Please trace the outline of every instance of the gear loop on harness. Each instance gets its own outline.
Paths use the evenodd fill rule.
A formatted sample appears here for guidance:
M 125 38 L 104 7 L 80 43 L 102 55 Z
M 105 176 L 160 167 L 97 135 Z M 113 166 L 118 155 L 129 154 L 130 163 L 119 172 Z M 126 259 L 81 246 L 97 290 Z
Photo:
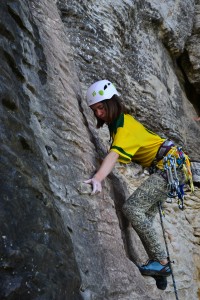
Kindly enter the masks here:
M 169 154 L 163 158 L 163 160 L 164 170 L 165 170 L 167 174 L 168 184 L 168 196 L 171 198 L 176 198 L 174 197 L 178 196 L 178 204 L 179 208 L 183 210 L 184 208 L 184 192 L 183 187 L 181 190 L 180 185 L 181 187 L 177 173 L 177 162 L 176 157 L 175 157 L 170 154 Z
M 185 182 L 189 182 L 190 184 L 191 191 L 194 192 L 194 187 L 192 179 L 192 175 L 190 165 L 189 157 L 183 152 L 182 147 L 176 147 L 173 142 L 169 140 L 165 140 L 163 144 L 160 147 L 157 153 L 155 158 L 152 163 L 149 170 L 150 174 L 157 173 L 161 175 L 168 183 L 168 197 L 173 198 L 178 197 L 178 205 L 181 210 L 185 209 L 184 208 L 184 186 Z M 183 183 L 179 178 L 180 174 L 182 175 L 184 173 L 185 178 Z M 161 167 L 159 166 L 161 162 Z

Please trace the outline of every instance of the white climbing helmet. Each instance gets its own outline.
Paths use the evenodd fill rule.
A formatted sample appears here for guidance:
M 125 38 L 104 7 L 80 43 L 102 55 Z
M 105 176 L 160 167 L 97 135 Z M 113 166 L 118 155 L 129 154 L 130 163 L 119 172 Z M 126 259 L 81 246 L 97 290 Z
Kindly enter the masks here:
M 117 95 L 120 96 L 115 87 L 110 81 L 106 80 L 101 80 L 94 83 L 88 88 L 86 96 L 88 105 L 90 106 L 97 103 L 107 99 L 110 99 L 113 95 Z

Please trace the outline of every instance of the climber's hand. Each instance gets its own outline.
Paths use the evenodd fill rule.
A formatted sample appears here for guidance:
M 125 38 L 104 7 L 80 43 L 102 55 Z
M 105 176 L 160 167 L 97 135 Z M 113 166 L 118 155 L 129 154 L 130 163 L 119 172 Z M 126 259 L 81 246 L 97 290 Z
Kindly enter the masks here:
M 94 177 L 90 179 L 85 181 L 84 182 L 88 184 L 91 184 L 93 189 L 92 190 L 91 196 L 92 195 L 102 192 L 100 191 L 102 191 L 102 187 L 101 182 L 96 179 Z

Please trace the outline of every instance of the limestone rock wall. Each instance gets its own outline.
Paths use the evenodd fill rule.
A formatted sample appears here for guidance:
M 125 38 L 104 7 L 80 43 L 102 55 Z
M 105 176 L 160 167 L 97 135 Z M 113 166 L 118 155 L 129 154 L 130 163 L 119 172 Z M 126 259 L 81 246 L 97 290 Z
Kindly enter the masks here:
M 146 254 L 137 236 L 121 213 L 121 207 L 127 196 L 149 175 L 135 164 L 128 166 L 118 165 L 106 181 L 101 195 L 90 197 L 90 187 L 83 184 L 83 180 L 93 175 L 108 147 L 108 135 L 105 128 L 99 132 L 94 128 L 94 117 L 85 102 L 85 91 L 93 81 L 107 77 L 116 84 L 127 106 L 136 117 L 151 129 L 164 136 L 172 138 L 190 152 L 192 160 L 199 161 L 199 124 L 192 119 L 199 112 L 198 93 L 198 52 L 196 48 L 198 37 L 198 3 L 193 1 L 120 1 L 43 1 L 9 0 L 2 2 L 0 10 L 0 57 L 1 65 L 0 74 L 1 102 L 0 106 L 1 124 L 1 219 L 0 299 L 14 299 L 99 300 L 175 299 L 173 286 L 170 278 L 168 289 L 163 292 L 157 289 L 153 278 L 142 278 L 135 264 L 146 261 Z M 194 196 L 187 192 L 185 210 L 180 213 L 176 203 L 166 204 L 165 226 L 171 255 L 176 262 L 174 271 L 180 299 L 198 299 L 200 280 L 199 231 L 199 191 L 197 187 Z M 158 218 L 158 234 L 162 237 Z

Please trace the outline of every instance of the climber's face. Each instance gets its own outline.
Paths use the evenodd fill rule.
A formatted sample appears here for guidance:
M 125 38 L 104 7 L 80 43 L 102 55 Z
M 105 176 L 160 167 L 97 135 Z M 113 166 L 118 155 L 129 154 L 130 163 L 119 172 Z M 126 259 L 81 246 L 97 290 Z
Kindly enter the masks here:
M 106 122 L 107 118 L 107 114 L 104 104 L 102 102 L 98 102 L 98 103 L 91 105 L 90 107 L 93 111 L 96 117 Z

